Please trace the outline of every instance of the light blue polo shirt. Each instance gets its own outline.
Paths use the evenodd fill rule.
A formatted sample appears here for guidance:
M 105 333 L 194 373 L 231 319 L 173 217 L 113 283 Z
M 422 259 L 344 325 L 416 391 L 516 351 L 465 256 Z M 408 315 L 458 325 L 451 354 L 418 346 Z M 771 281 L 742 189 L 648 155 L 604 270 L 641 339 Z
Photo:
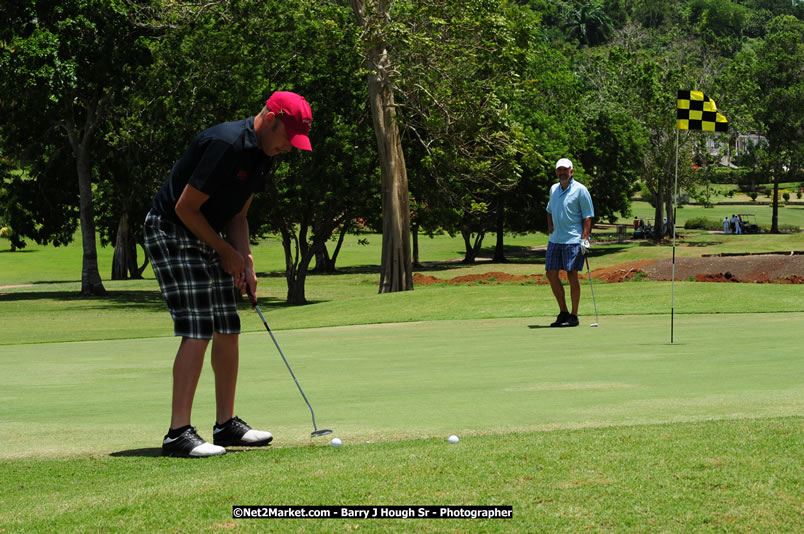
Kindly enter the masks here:
M 594 217 L 594 211 L 591 197 L 586 187 L 572 179 L 566 190 L 561 189 L 560 183 L 554 184 L 550 191 L 550 197 L 546 211 L 551 214 L 554 227 L 553 233 L 549 236 L 549 241 L 556 244 L 580 244 L 583 231 L 583 219 Z

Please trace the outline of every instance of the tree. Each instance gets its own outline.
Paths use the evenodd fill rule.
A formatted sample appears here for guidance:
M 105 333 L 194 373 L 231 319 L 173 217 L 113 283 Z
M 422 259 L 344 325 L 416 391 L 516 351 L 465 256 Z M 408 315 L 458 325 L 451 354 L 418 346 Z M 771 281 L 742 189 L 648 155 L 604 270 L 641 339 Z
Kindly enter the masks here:
M 381 270 L 379 288 L 380 293 L 396 292 L 413 289 L 412 267 L 410 245 L 410 213 L 407 174 L 398 123 L 393 85 L 394 65 L 389 54 L 388 39 L 391 28 L 390 8 L 392 3 L 387 0 L 350 0 L 358 23 L 364 33 L 369 107 L 371 111 L 381 167 L 383 220 Z
M 673 223 L 673 206 L 676 142 L 676 124 L 675 120 L 676 92 L 681 88 L 706 86 L 710 83 L 712 72 L 706 68 L 705 55 L 697 44 L 689 42 L 678 33 L 635 33 L 625 29 L 613 38 L 613 46 L 594 52 L 584 65 L 583 74 L 589 95 L 598 102 L 598 108 L 606 102 L 620 106 L 627 114 L 616 121 L 621 123 L 618 130 L 633 120 L 632 125 L 622 130 L 617 142 L 630 145 L 642 161 L 638 166 L 641 178 L 653 197 L 655 238 L 661 241 L 665 231 L 664 219 L 666 214 L 668 229 Z M 692 178 L 689 165 L 684 165 L 683 156 L 678 167 L 679 184 L 683 185 Z M 690 135 L 680 136 L 679 152 L 684 156 L 688 151 Z M 619 169 L 611 169 L 610 173 L 615 176 Z M 625 164 L 626 169 L 635 162 Z
M 295 151 L 276 158 L 264 193 L 257 193 L 248 213 L 251 235 L 280 234 L 285 257 L 286 297 L 289 304 L 306 304 L 305 283 L 311 260 L 322 251 L 335 230 L 350 225 L 354 217 L 364 217 L 376 194 L 376 157 L 365 97 L 365 86 L 358 75 L 362 58 L 356 53 L 358 36 L 350 7 L 307 0 L 289 4 L 278 1 L 246 1 L 198 6 L 185 16 L 173 15 L 181 20 L 154 47 L 154 66 L 147 75 L 149 92 L 139 97 L 149 105 L 141 107 L 145 117 L 162 117 L 149 129 L 136 130 L 130 149 L 144 144 L 145 135 L 156 137 L 150 141 L 161 150 L 151 167 L 159 177 L 156 187 L 166 178 L 172 164 L 196 133 L 213 124 L 253 116 L 274 90 L 293 90 L 305 96 L 313 109 L 313 122 L 310 134 L 313 153 Z M 132 107 L 128 114 L 144 125 L 148 122 Z M 264 23 L 281 9 L 284 16 L 273 19 L 268 32 Z
M 642 156 L 648 144 L 648 137 L 645 131 L 623 107 L 613 102 L 591 102 L 584 114 L 587 136 L 585 147 L 578 156 L 583 168 L 589 176 L 589 187 L 595 209 L 595 219 L 615 222 L 619 215 L 626 216 L 630 214 L 630 198 L 637 188 L 637 183 L 642 174 Z
M 762 132 L 768 141 L 768 149 L 773 165 L 773 206 L 771 232 L 778 233 L 778 197 L 779 183 L 786 169 L 795 169 L 795 164 L 800 162 L 800 155 L 804 149 L 804 72 L 801 67 L 804 63 L 804 22 L 791 15 L 783 15 L 773 19 L 769 24 L 767 34 L 756 52 L 756 61 L 753 76 L 759 89 L 758 109 L 754 115 L 761 126 Z
M 473 263 L 486 232 L 497 228 L 500 220 L 504 220 L 503 196 L 513 189 L 521 176 L 521 162 L 533 149 L 511 109 L 521 90 L 518 78 L 525 65 L 528 39 L 520 39 L 524 25 L 518 18 L 528 12 L 502 8 L 499 3 L 468 0 L 447 1 L 427 1 L 409 5 L 407 10 L 401 10 L 395 21 L 401 28 L 394 49 L 402 69 L 396 87 L 408 158 L 414 171 L 411 188 L 420 206 L 427 206 L 430 222 L 444 227 L 452 233 L 461 233 L 465 243 L 465 262 Z
M 5 4 L 1 12 L 0 40 L 6 43 L 0 61 L 0 106 L 8 123 L 3 140 L 10 153 L 21 154 L 20 163 L 30 177 L 48 191 L 56 187 L 63 169 L 48 164 L 53 161 L 63 161 L 60 151 L 69 150 L 78 185 L 80 218 L 83 250 L 81 295 L 104 295 L 105 291 L 99 274 L 97 260 L 95 216 L 92 187 L 93 175 L 92 148 L 114 92 L 132 82 L 133 67 L 149 60 L 148 49 L 142 41 L 147 29 L 136 20 L 136 5 L 118 0 L 74 0 L 56 3 L 28 1 Z M 38 231 L 32 236 L 40 242 L 51 241 L 58 232 L 47 234 Z M 61 232 L 71 224 L 68 219 L 62 219 Z M 64 209 L 60 204 L 51 213 Z M 50 215 L 37 212 L 43 219 Z
M 607 41 L 613 30 L 613 25 L 606 11 L 604 0 L 584 0 L 578 3 L 564 5 L 562 16 L 564 28 L 570 38 L 576 39 L 583 45 L 599 45 Z

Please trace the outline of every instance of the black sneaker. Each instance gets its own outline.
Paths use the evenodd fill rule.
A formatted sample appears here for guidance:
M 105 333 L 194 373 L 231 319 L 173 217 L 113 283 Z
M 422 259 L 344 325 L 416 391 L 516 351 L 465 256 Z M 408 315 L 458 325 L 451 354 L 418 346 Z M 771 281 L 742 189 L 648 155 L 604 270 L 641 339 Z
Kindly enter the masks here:
M 247 424 L 236 416 L 231 419 L 220 426 L 216 424 L 213 428 L 213 436 L 215 445 L 226 446 L 247 446 L 251 447 L 266 446 L 273 440 L 272 433 L 253 429 Z
M 579 324 L 579 320 L 577 316 L 573 314 L 569 314 L 568 317 L 567 322 L 561 326 L 572 327 L 577 327 Z
M 558 315 L 555 322 L 550 324 L 551 327 L 558 327 L 567 326 L 567 322 L 570 316 L 569 312 L 561 311 Z
M 176 438 L 170 438 L 168 434 L 164 437 L 162 447 L 162 455 L 172 457 L 204 457 L 222 455 L 226 453 L 226 449 L 222 447 L 208 443 L 199 436 L 194 427 L 189 427 Z

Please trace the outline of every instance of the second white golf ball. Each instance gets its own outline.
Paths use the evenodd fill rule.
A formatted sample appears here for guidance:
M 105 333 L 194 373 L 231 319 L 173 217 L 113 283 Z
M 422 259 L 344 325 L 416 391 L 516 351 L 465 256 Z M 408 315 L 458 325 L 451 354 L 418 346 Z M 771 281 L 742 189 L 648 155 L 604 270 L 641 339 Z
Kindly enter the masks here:
M 450 443 L 458 443 L 459 441 L 459 440 L 458 436 L 454 435 L 450 435 L 452 436 L 449 436 L 448 441 Z
M 342 440 L 336 437 L 331 440 L 331 445 L 335 447 L 338 447 L 342 445 Z

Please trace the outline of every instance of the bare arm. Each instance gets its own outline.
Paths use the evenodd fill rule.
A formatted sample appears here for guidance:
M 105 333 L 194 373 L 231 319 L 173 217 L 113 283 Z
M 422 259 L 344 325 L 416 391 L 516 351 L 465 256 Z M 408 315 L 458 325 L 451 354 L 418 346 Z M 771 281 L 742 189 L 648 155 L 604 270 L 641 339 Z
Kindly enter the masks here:
M 550 213 L 547 213 L 547 219 L 548 235 L 552 234 L 554 230 L 554 226 L 552 216 Z
M 582 240 L 586 240 L 588 239 L 591 232 L 592 222 L 592 218 L 585 218 L 583 221 L 583 227 Z
M 176 205 L 175 212 L 184 225 L 197 237 L 214 249 L 220 255 L 223 270 L 234 277 L 237 288 L 241 286 L 244 278 L 245 260 L 242 254 L 222 238 L 212 227 L 201 211 L 202 204 L 210 197 L 193 186 L 186 185 Z
M 230 243 L 242 256 L 244 260 L 244 282 L 236 286 L 243 292 L 247 283 L 256 299 L 256 276 L 254 270 L 253 256 L 250 249 L 249 236 L 249 229 L 247 217 L 247 213 L 253 198 L 253 194 L 246 202 L 242 210 L 231 219 L 227 226 L 227 231 Z

